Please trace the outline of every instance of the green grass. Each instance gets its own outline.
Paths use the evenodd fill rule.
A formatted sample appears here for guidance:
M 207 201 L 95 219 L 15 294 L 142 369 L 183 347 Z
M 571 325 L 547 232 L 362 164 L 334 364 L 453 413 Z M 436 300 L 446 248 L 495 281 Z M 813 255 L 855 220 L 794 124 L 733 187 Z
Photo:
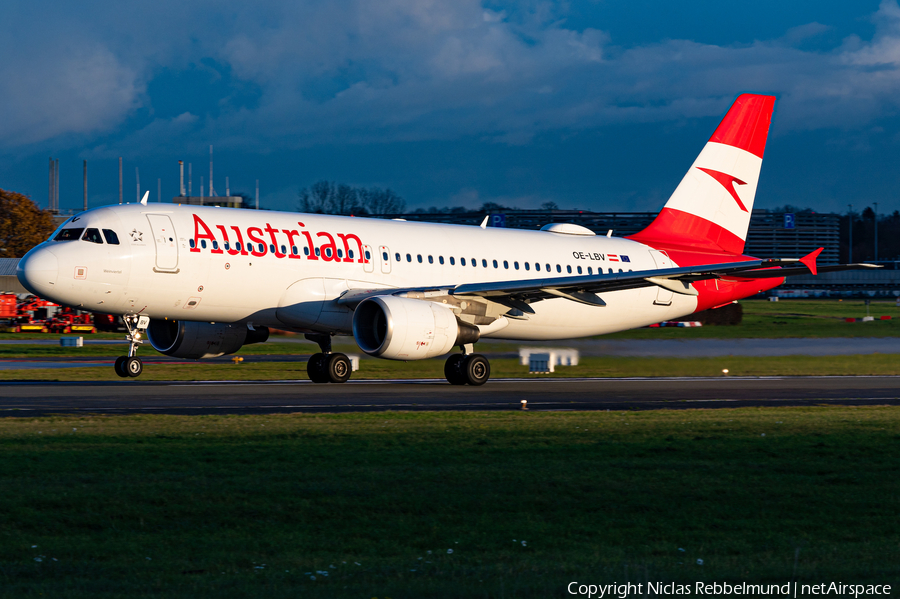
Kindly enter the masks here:
M 763 300 L 743 300 L 743 323 L 735 326 L 709 326 L 697 328 L 644 328 L 607 335 L 605 339 L 682 339 L 705 338 L 769 338 L 802 337 L 822 338 L 831 337 L 887 337 L 900 336 L 900 318 L 900 311 L 892 301 L 872 301 L 868 311 L 876 321 L 847 323 L 845 318 L 860 318 L 866 316 L 866 307 L 863 300 L 789 300 L 774 302 Z M 892 316 L 891 320 L 876 320 L 883 316 Z
M 744 312 L 743 324 L 735 326 L 709 326 L 697 328 L 644 328 L 598 337 L 605 339 L 767 338 L 802 337 L 818 338 L 833 337 L 887 337 L 900 336 L 900 317 L 900 311 L 892 301 L 872 301 L 868 312 L 877 318 L 884 315 L 891 316 L 892 320 L 846 323 L 845 318 L 860 318 L 866 315 L 866 306 L 862 300 L 788 300 L 777 302 L 761 300 L 745 300 L 741 302 Z M 105 356 L 118 354 L 118 346 L 86 346 L 82 348 L 64 348 L 48 345 L 0 345 L 0 357 L 35 356 Z M 273 335 L 267 343 L 244 346 L 240 351 L 241 355 L 312 353 L 317 351 L 316 345 L 306 341 L 297 342 L 302 336 L 293 336 Z M 15 334 L 2 333 L 0 340 L 57 339 L 61 335 Z M 513 350 L 522 343 L 486 340 L 481 345 L 489 346 L 495 351 Z M 337 337 L 336 350 L 359 352 L 352 339 Z M 82 335 L 86 339 L 124 339 L 124 333 L 107 333 L 95 335 Z
M 393 597 L 562 597 L 570 580 L 595 583 L 698 580 L 763 583 L 842 581 L 896 584 L 900 578 L 900 525 L 896 516 L 900 470 L 900 408 L 807 407 L 803 408 L 621 412 L 380 413 L 335 415 L 66 417 L 0 420 L 0 597 Z
M 610 357 L 582 358 L 578 366 L 557 367 L 554 374 L 529 374 L 527 368 L 514 359 L 491 359 L 492 379 L 510 378 L 585 377 L 638 377 L 723 376 L 723 369 L 729 369 L 729 376 L 890 375 L 900 375 L 900 354 L 873 354 L 872 355 L 760 357 L 730 356 L 710 358 L 652 358 Z M 157 381 L 206 380 L 279 380 L 307 378 L 305 362 L 253 362 L 249 359 L 241 364 L 146 364 L 141 378 L 124 380 Z M 360 370 L 353 373 L 352 379 L 427 378 L 443 378 L 444 361 L 440 359 L 406 362 L 387 361 L 371 358 L 361 360 Z M 111 366 L 50 369 L 0 370 L 0 381 L 121 381 Z

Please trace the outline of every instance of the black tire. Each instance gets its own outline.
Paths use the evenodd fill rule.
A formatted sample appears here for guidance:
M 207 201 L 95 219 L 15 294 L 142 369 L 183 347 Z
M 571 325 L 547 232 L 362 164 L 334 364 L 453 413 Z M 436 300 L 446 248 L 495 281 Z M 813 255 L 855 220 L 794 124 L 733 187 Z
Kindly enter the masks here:
M 467 382 L 466 377 L 463 371 L 462 364 L 467 356 L 460 354 L 453 354 L 446 360 L 444 369 L 445 377 L 451 385 L 465 385 Z
M 477 354 L 472 354 L 465 357 L 465 359 L 462 363 L 462 371 L 465 377 L 466 381 L 469 385 L 478 386 L 485 384 L 490 377 L 490 366 L 489 362 L 484 356 Z
M 134 356 L 125 358 L 121 367 L 128 377 L 137 378 L 142 372 L 143 367 L 140 358 Z
M 124 378 L 128 377 L 128 373 L 124 370 L 123 363 L 127 358 L 126 356 L 121 356 L 116 359 L 114 367 L 115 373 L 120 377 Z
M 345 355 L 340 353 L 334 353 L 327 356 L 325 362 L 325 369 L 328 380 L 332 383 L 344 383 L 350 378 L 352 371 L 352 365 L 349 358 Z
M 315 383 L 328 383 L 329 381 L 328 375 L 326 369 L 326 364 L 327 356 L 322 353 L 316 353 L 310 357 L 307 363 L 307 372 L 310 380 Z

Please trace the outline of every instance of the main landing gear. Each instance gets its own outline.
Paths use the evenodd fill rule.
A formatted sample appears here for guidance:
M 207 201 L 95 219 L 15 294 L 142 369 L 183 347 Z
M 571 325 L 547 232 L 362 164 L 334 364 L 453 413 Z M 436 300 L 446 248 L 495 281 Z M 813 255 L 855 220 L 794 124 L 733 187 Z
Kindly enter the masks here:
M 483 355 L 471 353 L 473 349 L 473 344 L 462 345 L 463 353 L 451 355 L 446 361 L 444 371 L 446 378 L 451 385 L 466 385 L 479 386 L 485 384 L 490 376 L 490 363 Z
M 350 359 L 345 354 L 339 353 L 332 353 L 331 336 L 326 334 L 305 334 L 306 339 L 316 342 L 322 352 L 311 355 L 307 363 L 307 372 L 311 381 L 315 383 L 344 383 L 350 378 L 352 370 Z
M 124 378 L 129 377 L 139 377 L 143 369 L 142 361 L 136 356 L 136 352 L 139 345 L 143 343 L 143 335 L 149 325 L 150 320 L 149 316 L 126 315 L 123 319 L 128 332 L 126 338 L 129 342 L 128 356 L 121 356 L 116 359 L 114 367 L 117 375 Z

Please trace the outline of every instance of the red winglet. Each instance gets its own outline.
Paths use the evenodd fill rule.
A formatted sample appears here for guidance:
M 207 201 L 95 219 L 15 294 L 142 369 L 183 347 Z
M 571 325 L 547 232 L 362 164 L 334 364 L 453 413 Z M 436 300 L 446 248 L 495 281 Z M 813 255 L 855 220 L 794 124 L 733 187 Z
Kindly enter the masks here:
M 807 266 L 813 275 L 817 275 L 816 257 L 822 252 L 824 248 L 818 248 L 818 249 L 804 257 L 800 259 L 800 262 Z

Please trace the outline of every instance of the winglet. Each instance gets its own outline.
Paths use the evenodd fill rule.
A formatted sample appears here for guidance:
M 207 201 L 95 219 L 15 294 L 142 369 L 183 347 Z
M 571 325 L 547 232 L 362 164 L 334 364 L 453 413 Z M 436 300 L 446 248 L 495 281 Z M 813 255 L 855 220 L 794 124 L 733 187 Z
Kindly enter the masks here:
M 480 226 L 482 229 L 486 229 L 487 224 L 489 221 L 490 215 L 486 215 Z
M 146 206 L 147 204 L 148 199 L 149 195 L 149 191 L 150 190 L 146 191 L 141 200 L 141 204 Z
M 820 247 L 816 250 L 800 259 L 800 262 L 807 266 L 813 275 L 817 275 L 816 259 L 821 252 L 825 249 Z

